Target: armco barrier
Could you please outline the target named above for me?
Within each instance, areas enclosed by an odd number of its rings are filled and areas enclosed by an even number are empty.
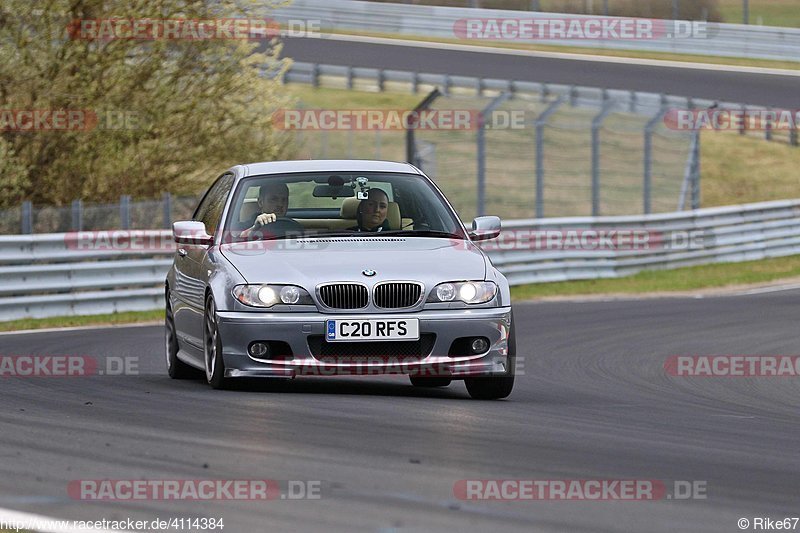
[[[537,219],[504,221],[502,237],[484,244],[493,262],[508,278],[512,285],[543,282],[620,277],[644,270],[667,269],[713,263],[744,261],[800,254],[800,200],[785,200],[653,215]],[[94,314],[160,308],[163,304],[163,282],[174,252],[168,245],[146,250],[89,251],[76,249],[69,233],[19,236],[0,236],[0,321],[31,317]],[[516,246],[520,233],[546,232],[568,234],[572,230],[587,232],[635,230],[668,237],[691,236],[692,246],[650,246],[643,249],[586,249],[582,250],[534,249]],[[157,230],[140,234],[162,244],[170,233]]]
[[[336,31],[366,32],[453,39],[457,37],[454,28],[457,21],[467,19],[516,19],[520,18],[549,19],[564,17],[583,19],[595,16],[519,11],[430,6],[393,3],[378,3],[349,0],[294,0],[289,6],[269,11],[268,16],[285,23],[293,21],[319,21],[321,33]],[[539,44],[574,46],[603,49],[619,49],[713,56],[800,61],[800,29],[723,23],[707,23],[704,38],[660,38],[645,40],[620,39],[536,40]],[[674,27],[673,21],[665,21],[669,27]]]

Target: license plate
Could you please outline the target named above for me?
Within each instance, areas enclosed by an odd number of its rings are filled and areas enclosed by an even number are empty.
[[[336,319],[326,320],[326,340],[330,342],[344,341],[393,340],[419,340],[419,320],[415,318],[395,318],[391,319]]]

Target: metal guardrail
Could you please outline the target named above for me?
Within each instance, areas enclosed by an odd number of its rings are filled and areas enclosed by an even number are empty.
[[[598,18],[594,16],[502,10],[362,2],[351,0],[294,0],[291,5],[270,11],[269,16],[281,22],[300,21],[320,21],[321,32],[342,31],[370,32],[452,39],[457,38],[454,28],[457,21],[463,19],[517,19],[521,18],[546,19],[561,17],[580,18]],[[615,49],[762,59],[800,61],[800,29],[721,23],[706,23],[706,38],[656,38],[649,40],[611,39],[535,40],[536,43],[551,45],[578,46],[586,48]],[[674,27],[674,21],[664,21],[670,27]]]
[[[517,220],[506,221],[500,239],[484,244],[494,264],[508,277],[512,285],[544,282],[619,277],[650,269],[667,269],[704,264],[741,261],[800,254],[800,199],[714,208],[707,208],[677,213],[629,216]],[[154,249],[134,250],[129,245],[117,250],[83,250],[74,248],[74,234],[0,236],[0,321],[22,318],[105,313],[160,308],[163,304],[163,282],[174,252],[172,246],[158,246]],[[536,232],[553,232],[568,235],[570,230],[587,231],[639,230],[661,237],[694,236],[694,246],[668,246],[658,239],[644,249],[568,250],[551,250],[517,246],[520,236]],[[169,232],[145,231],[137,234],[163,244]]]
[[[444,95],[449,95],[456,91],[463,95],[483,96],[491,92],[507,92],[513,95],[537,96],[544,101],[550,97],[563,96],[571,106],[596,108],[600,102],[613,100],[621,110],[637,114],[652,114],[664,108],[704,108],[715,104],[737,110],[742,109],[742,104],[647,92],[536,82],[395,70],[299,62],[294,62],[284,75],[284,82],[310,84],[316,87],[326,85],[325,79],[339,79],[342,86],[352,89],[357,81],[369,81],[382,92],[390,84],[403,84],[413,93],[422,92],[437,86]],[[748,106],[754,110],[767,108],[756,106]]]

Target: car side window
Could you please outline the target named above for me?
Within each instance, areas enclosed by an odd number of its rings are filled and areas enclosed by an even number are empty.
[[[208,235],[214,235],[219,225],[227,198],[231,190],[234,180],[232,174],[226,174],[218,178],[201,201],[193,217],[193,220],[204,222]]]

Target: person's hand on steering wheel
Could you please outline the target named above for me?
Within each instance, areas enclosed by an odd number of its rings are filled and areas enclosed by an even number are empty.
[[[277,220],[278,216],[274,213],[261,213],[255,220],[253,227],[253,229],[256,229],[267,224],[273,223]]]

